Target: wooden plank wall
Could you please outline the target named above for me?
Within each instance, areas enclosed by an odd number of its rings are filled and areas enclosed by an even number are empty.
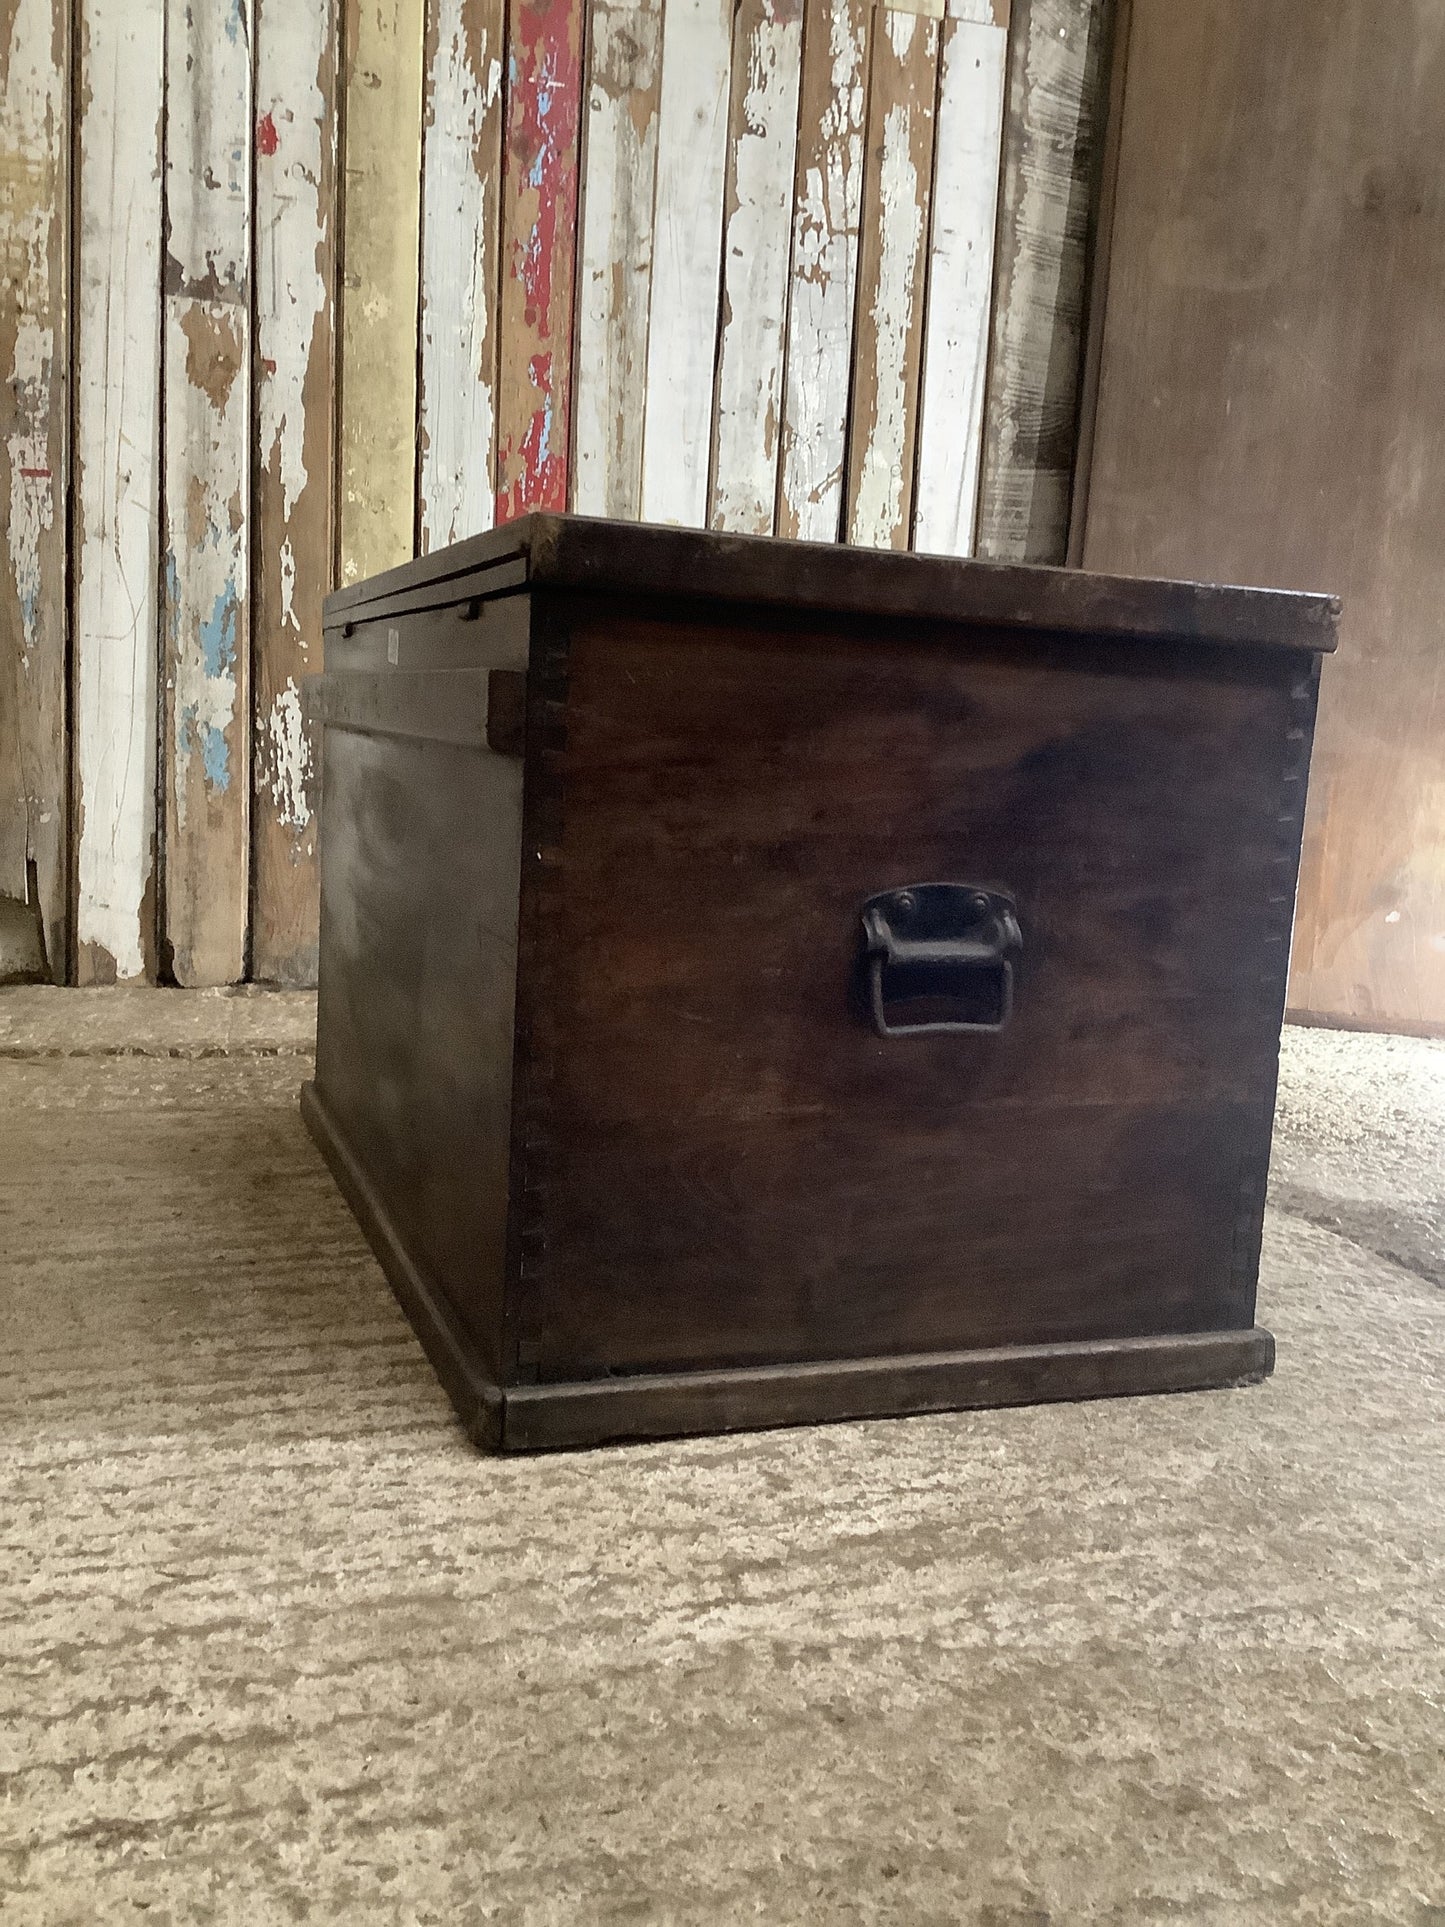
[[[1074,211],[1092,136],[1058,137],[1085,88],[1103,0],[1016,0],[1012,58],[1005,0],[0,0],[1,491],[7,535],[0,565],[0,897],[26,901],[43,922],[48,967],[58,979],[308,983],[316,964],[315,763],[301,686],[318,662],[325,590],[537,507],[886,546],[1013,552],[1006,524],[1029,437],[1026,361],[1052,326],[1049,252],[1016,208],[1021,165]],[[1009,308],[994,302],[996,231]],[[1051,41],[1065,20],[1069,81]],[[1024,285],[1015,256],[1043,263]]]

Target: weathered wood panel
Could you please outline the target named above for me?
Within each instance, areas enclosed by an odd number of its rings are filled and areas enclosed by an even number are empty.
[[[344,191],[339,450],[339,576],[348,583],[410,558],[415,548],[416,427],[416,339],[419,273],[423,0],[346,0],[343,27],[345,42]]]
[[[76,969],[82,983],[140,979],[156,968],[155,896],[160,388],[162,211],[161,156],[165,0],[81,0],[78,19],[79,127],[76,375],[76,619],[74,641],[77,859]]]
[[[165,696],[163,927],[169,969],[181,986],[221,985],[244,977],[249,904],[249,584],[251,54],[250,26],[243,0],[168,0],[166,34],[162,595]]]
[[[941,38],[935,165],[913,546],[920,550],[965,555],[973,554],[981,460],[1008,37],[1009,0],[950,0]]]
[[[334,316],[338,0],[258,0],[255,28],[255,407],[258,444],[255,455],[253,618],[254,671],[251,974],[260,980],[294,985],[315,982],[317,946],[315,746],[301,699],[301,679],[321,665],[321,600],[332,579],[333,529],[335,321]]]
[[[575,459],[572,506],[581,512],[636,519],[640,513],[649,303],[652,264],[662,12],[661,0],[592,1],[589,32],[589,80],[584,128],[583,192],[578,273],[578,362],[575,389]]]
[[[502,210],[501,360],[498,395],[497,520],[502,523],[531,509],[563,508],[567,505],[581,78],[582,0],[513,0],[508,26],[508,68]]]
[[[862,191],[869,13],[868,0],[805,0],[797,166],[794,205],[777,529],[782,536],[834,542],[840,535]]]
[[[735,20],[722,293],[710,508],[711,527],[738,532],[771,535],[775,526],[801,54],[801,0],[741,0]]]
[[[706,523],[725,185],[732,18],[731,0],[667,0],[664,13],[654,230],[655,242],[650,307],[642,478],[642,518],[648,521],[700,527]]]
[[[1326,665],[1295,935],[1292,1004],[1314,1017],[1385,1027],[1445,1029],[1445,660],[1439,614],[1445,591],[1439,508],[1445,493],[1445,335],[1440,326],[1440,291],[1445,282],[1445,200],[1438,187],[1445,140],[1445,13],[1431,6],[1384,10],[1360,0],[1305,11],[1285,0],[1221,0],[1204,10],[1133,0],[1083,560],[1086,565],[1333,590],[1344,598],[1340,653]]]
[[[976,545],[979,555],[1018,561],[1063,563],[1066,553],[1076,443],[1088,244],[1103,123],[1102,67],[1110,0],[1013,0],[1010,56],[982,478]]]
[[[0,571],[0,893],[28,902],[37,896],[51,974],[63,979],[67,955],[66,566],[64,492],[68,445],[67,320],[69,8],[65,0],[14,0],[0,11],[0,276],[6,287],[0,302],[0,524],[5,532]]]
[[[419,422],[419,533],[422,552],[492,527],[494,515],[499,272],[499,213],[502,149],[505,0],[433,0],[429,18],[423,144],[422,260]]]
[[[846,525],[849,541],[865,546],[907,548],[911,526],[918,399],[921,366],[938,49],[938,22],[925,14],[891,8],[876,17],[872,46],[851,421]]]

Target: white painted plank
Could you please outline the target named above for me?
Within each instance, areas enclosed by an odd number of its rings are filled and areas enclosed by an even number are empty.
[[[77,969],[81,982],[139,979],[154,969],[153,877],[156,831],[157,557],[159,468],[161,216],[160,145],[164,61],[164,0],[79,0],[80,124],[78,195],[76,426],[78,573],[74,646],[77,829]]]
[[[593,0],[589,28],[589,79],[585,111],[574,412],[575,453],[572,505],[578,512],[634,519],[640,514],[649,299],[652,265],[662,0]]]
[[[804,37],[796,201],[794,216],[783,420],[779,533],[804,540],[835,541],[840,535],[863,175],[869,0],[808,0]]]
[[[642,484],[643,520],[699,527],[706,523],[727,146],[732,20],[731,0],[666,0],[656,166],[655,243],[649,323]]]
[[[919,550],[970,556],[974,550],[981,460],[1008,43],[1008,0],[994,0],[987,20],[952,16],[944,23],[941,49],[927,316],[921,398],[914,545]],[[980,0],[972,0],[972,12],[981,11]]]
[[[167,685],[164,925],[175,979],[184,987],[238,982],[244,974],[249,891],[249,574],[251,44],[245,0],[168,0],[165,123],[166,250],[164,311],[163,616]]]
[[[773,534],[775,526],[783,371],[801,60],[801,0],[742,0],[735,24],[729,173],[710,514],[711,527],[744,533]]]
[[[338,0],[259,0],[256,16],[255,287],[256,393],[253,620],[252,975],[262,981],[299,985],[315,982],[318,932],[314,743],[299,691],[305,674],[321,667],[321,602],[331,581],[333,546],[335,319],[334,311]]]
[[[505,0],[431,0],[423,136],[422,265],[420,388],[420,533],[423,552],[490,528],[495,520],[497,317],[499,278],[498,229],[502,150]]]
[[[64,505],[68,415],[66,302],[69,21],[68,0],[14,0],[0,11],[0,355],[0,757],[0,893],[26,901],[37,898],[51,974],[63,979],[67,961],[66,540]]]

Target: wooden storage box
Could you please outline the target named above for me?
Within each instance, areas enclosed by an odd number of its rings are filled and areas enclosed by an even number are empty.
[[[1274,1344],[1253,1318],[1281,1018],[1320,654],[1334,646],[1337,606],[1327,598],[1133,580],[536,515],[332,596],[325,619],[320,1034],[305,1114],[457,1407],[477,1440],[506,1451],[859,1415],[1240,1383],[1270,1370]]]

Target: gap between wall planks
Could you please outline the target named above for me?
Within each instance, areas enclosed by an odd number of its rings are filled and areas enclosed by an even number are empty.
[[[181,986],[224,984],[244,976],[249,904],[251,289],[251,35],[244,0],[169,0],[166,24],[162,540],[164,862],[162,920],[170,970]]]
[[[39,901],[50,974],[63,982],[68,954],[68,804],[66,764],[66,574],[65,481],[68,465],[67,298],[70,32],[68,0],[13,0],[0,29],[0,272],[9,292],[0,302],[0,521],[5,531],[0,573],[0,895]]]
[[[337,113],[338,105],[338,0],[256,0],[255,39],[254,373],[256,436],[253,520],[253,771],[250,975],[260,981],[295,986],[315,982],[318,945],[315,744],[300,692],[305,675],[320,668],[321,600],[332,579],[333,547]]]
[[[77,844],[76,975],[81,984],[140,979],[156,974],[157,572],[160,416],[161,152],[164,58],[164,0],[80,0],[78,13],[79,131],[75,412],[75,523],[76,571],[74,642],[75,816]]]

